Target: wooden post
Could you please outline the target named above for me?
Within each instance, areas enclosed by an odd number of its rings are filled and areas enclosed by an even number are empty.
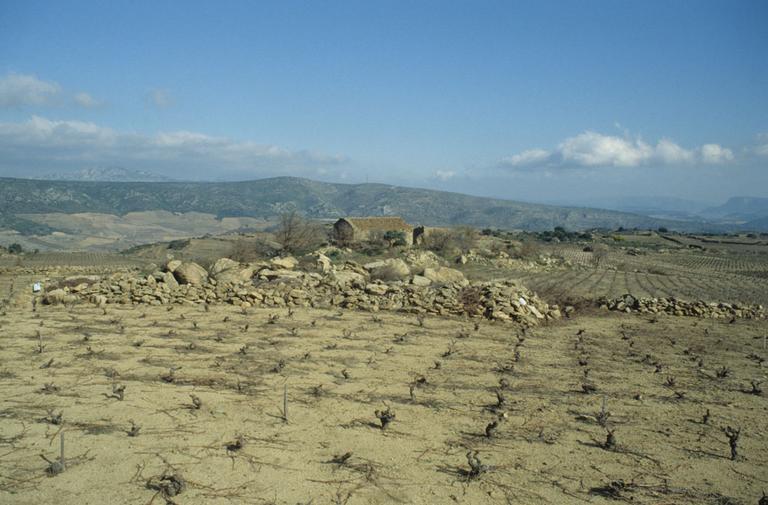
[[[63,429],[60,433],[60,462],[62,469],[62,471],[64,471],[66,467],[65,458],[65,448],[64,431]]]
[[[287,388],[287,384],[288,383],[284,384],[283,406],[283,418],[285,422],[288,422],[288,403]]]

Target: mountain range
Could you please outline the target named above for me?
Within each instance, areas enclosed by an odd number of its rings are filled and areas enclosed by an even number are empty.
[[[399,215],[411,223],[434,226],[467,225],[484,228],[547,230],[560,225],[570,230],[631,228],[654,229],[663,226],[672,230],[691,231],[722,230],[720,225],[699,221],[660,219],[637,214],[592,208],[555,206],[473,196],[463,194],[379,184],[350,184],[328,183],[293,177],[274,178],[236,182],[131,182],[61,181],[0,178],[0,227],[9,228],[28,234],[41,234],[52,230],[24,216],[31,214],[56,213],[95,213],[121,215],[132,212],[161,210],[173,212],[201,212],[221,217],[249,217],[271,219],[287,210],[294,209],[311,218],[332,219],[344,216],[366,216]]]
[[[531,230],[548,230],[560,225],[569,230],[632,228],[653,229],[663,226],[671,230],[700,232],[745,229],[768,230],[768,199],[731,198],[725,205],[702,211],[713,219],[666,219],[634,213],[592,208],[536,204],[424,189],[376,184],[350,184],[328,183],[293,177],[272,178],[237,182],[173,182],[67,181],[0,178],[0,227],[28,234],[51,233],[52,229],[29,218],[31,214],[62,213],[93,213],[123,215],[130,212],[157,211],[206,213],[220,217],[248,217],[272,219],[284,211],[294,209],[311,218],[332,219],[344,216],[373,216],[398,215],[413,223],[433,226],[470,225],[474,227]]]
[[[94,168],[84,168],[79,170],[63,172],[50,173],[34,178],[45,180],[82,181],[135,182],[166,182],[173,181],[173,179],[146,171],[129,169],[121,167],[96,167]]]

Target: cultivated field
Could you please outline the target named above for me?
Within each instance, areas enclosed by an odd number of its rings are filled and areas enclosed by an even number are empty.
[[[722,301],[768,305],[768,246],[764,245],[747,252],[738,246],[733,246],[728,250],[711,250],[703,251],[678,248],[657,251],[653,249],[630,249],[613,247],[597,262],[594,253],[583,251],[583,245],[556,245],[542,248],[547,253],[568,261],[568,266],[544,271],[513,271],[512,275],[520,279],[531,288],[543,295],[548,294],[555,298],[572,296],[593,299],[601,297],[614,297],[629,293],[639,297],[676,297],[687,300]],[[627,250],[638,251],[637,255],[628,254]]]
[[[18,295],[0,318],[0,502],[12,504],[69,503],[221,503],[331,504],[398,503],[521,503],[756,504],[768,486],[767,398],[756,393],[765,377],[765,322],[740,320],[734,323],[662,316],[652,319],[629,315],[585,312],[572,319],[533,329],[448,318],[426,318],[422,325],[413,316],[312,310],[274,311],[218,306],[178,306],[38,307],[36,312]],[[57,464],[61,437],[65,440],[65,470]],[[728,427],[734,439],[735,457],[729,448]]]

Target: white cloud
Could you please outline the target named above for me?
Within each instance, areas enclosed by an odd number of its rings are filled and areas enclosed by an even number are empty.
[[[558,151],[564,163],[571,163],[582,166],[635,166],[653,155],[653,148],[640,140],[632,140],[588,131],[574,137],[568,138],[558,146]]]
[[[191,177],[210,178],[235,174],[245,177],[256,177],[286,174],[325,175],[329,168],[337,167],[346,162],[346,157],[320,154],[304,150],[292,150],[250,141],[241,141],[186,131],[161,132],[153,135],[149,135],[118,131],[89,122],[52,120],[34,115],[27,121],[15,123],[0,123],[0,168],[10,170],[38,169],[44,172],[82,168],[84,164],[117,164],[137,169],[147,169],[182,179]]]
[[[586,131],[575,136],[567,138],[551,151],[540,149],[531,149],[502,159],[500,163],[502,167],[520,168],[525,167],[635,167],[644,165],[667,166],[689,165],[701,161],[708,163],[723,163],[733,159],[732,151],[715,144],[709,144],[697,149],[686,149],[669,139],[663,138],[654,145],[639,138],[632,138],[627,134],[622,137],[602,134],[592,131]]]
[[[87,108],[97,108],[103,105],[102,101],[96,99],[88,93],[84,92],[79,92],[74,97],[74,101],[82,107]]]
[[[147,98],[148,103],[153,106],[158,108],[163,109],[167,108],[173,105],[173,98],[169,91],[165,89],[154,89],[148,93]]]
[[[755,153],[761,156],[768,156],[768,133],[762,133],[757,135],[758,144],[755,148]]]
[[[455,177],[456,176],[456,172],[451,170],[436,170],[434,173],[434,178],[444,182],[449,180]]]
[[[527,150],[515,155],[510,156],[502,160],[502,164],[517,167],[542,164],[549,159],[551,155],[548,151],[541,149],[530,149],[532,150]]]
[[[10,73],[0,79],[0,107],[18,107],[28,105],[44,105],[48,103],[60,93],[61,89],[58,83],[45,81],[39,79],[33,75],[27,75]]]
[[[693,151],[685,149],[668,139],[662,139],[657,144],[655,150],[657,158],[665,163],[670,165],[687,163],[691,163],[695,161],[695,154]]]
[[[719,164],[729,162],[734,159],[734,155],[732,151],[717,144],[706,144],[701,147],[701,157],[703,162],[710,164]]]

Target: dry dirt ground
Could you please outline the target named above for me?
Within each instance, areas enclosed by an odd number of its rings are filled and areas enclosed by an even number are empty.
[[[421,323],[411,315],[311,310],[275,311],[218,306],[131,307],[119,306],[32,307],[22,303],[8,307],[0,314],[0,503],[7,504],[204,504],[366,504],[518,503],[757,504],[768,484],[768,391],[758,396],[749,383],[766,379],[766,321],[717,321],[661,316],[655,318],[596,312],[525,331],[515,325],[429,317]],[[726,427],[741,429],[732,460]],[[396,416],[384,430],[376,414],[388,410]],[[65,441],[65,470],[56,465],[62,434]]]

